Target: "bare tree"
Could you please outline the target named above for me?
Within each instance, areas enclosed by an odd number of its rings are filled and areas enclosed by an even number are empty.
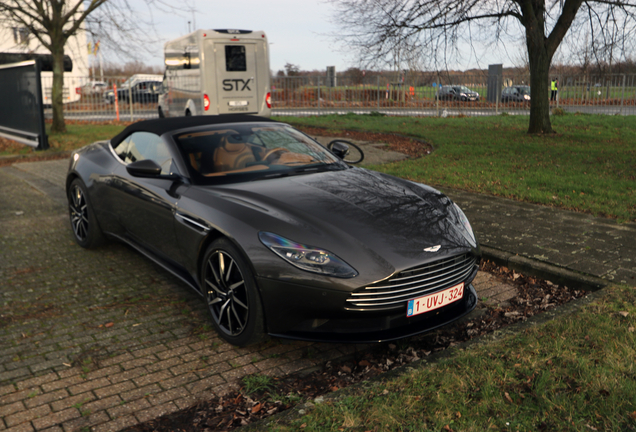
[[[395,52],[426,52],[446,63],[450,52],[457,51],[461,42],[467,42],[472,48],[474,40],[481,38],[496,44],[523,32],[528,54],[528,61],[531,77],[532,95],[528,133],[553,133],[549,115],[550,109],[548,97],[550,77],[549,72],[553,56],[573,24],[579,30],[585,26],[606,36],[604,41],[609,41],[613,49],[621,49],[621,45],[633,38],[636,20],[636,1],[624,0],[495,0],[330,0],[336,7],[335,17],[337,22],[343,30],[345,43],[358,51],[361,63],[368,65],[392,59]],[[410,50],[397,51],[401,46],[410,46]]]
[[[179,5],[171,4],[169,0],[145,0],[148,10],[142,13],[135,10],[129,0],[0,0],[0,17],[5,21],[9,21],[27,29],[52,55],[53,61],[52,108],[53,113],[52,132],[66,132],[63,111],[63,66],[65,46],[70,37],[81,31],[86,31],[85,26],[89,25],[89,32],[98,36],[102,43],[128,58],[138,58],[139,51],[148,51],[154,41],[154,26],[152,20],[152,10],[158,9],[180,15],[178,10],[186,10],[193,14],[195,10],[190,5],[189,0],[182,0]]]

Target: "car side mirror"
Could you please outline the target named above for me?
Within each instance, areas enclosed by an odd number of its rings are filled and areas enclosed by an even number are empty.
[[[331,151],[339,158],[344,160],[344,159],[347,155],[349,151],[349,146],[343,143],[339,142],[335,142],[331,147]]]
[[[157,177],[161,175],[161,167],[158,163],[153,160],[148,159],[144,159],[128,164],[126,167],[127,172],[131,175],[137,177]]]

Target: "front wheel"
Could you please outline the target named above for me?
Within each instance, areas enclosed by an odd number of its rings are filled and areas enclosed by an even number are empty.
[[[241,346],[251,345],[260,341],[265,337],[264,330],[264,318],[259,293],[252,273],[243,256],[233,244],[226,239],[218,239],[211,244],[204,257],[201,279],[202,289],[216,329],[220,336],[232,345]]]
[[[353,143],[345,140],[338,139],[332,141],[328,143],[327,148],[330,150],[332,150],[334,144],[337,142],[347,145],[349,148],[343,160],[345,162],[349,164],[356,164],[361,162],[364,158],[364,154],[360,147]]]
[[[72,182],[69,188],[68,193],[69,213],[71,225],[75,240],[82,248],[94,248],[100,245],[104,242],[104,236],[98,224],[94,211],[90,202],[85,184],[79,178],[75,178]]]

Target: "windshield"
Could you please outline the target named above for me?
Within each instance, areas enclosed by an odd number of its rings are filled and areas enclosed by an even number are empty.
[[[174,138],[186,164],[194,182],[198,184],[208,184],[227,183],[314,172],[320,170],[343,169],[348,168],[345,164],[319,144],[288,125],[272,123],[234,123],[214,126],[178,134]]]
[[[530,87],[526,86],[521,86],[517,88],[519,89],[520,94],[525,94],[530,95]]]
[[[459,88],[460,92],[469,93],[473,93],[471,92],[473,91],[468,88],[464,86],[460,86]]]

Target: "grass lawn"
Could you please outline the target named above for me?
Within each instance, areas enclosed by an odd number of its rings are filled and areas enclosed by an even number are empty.
[[[101,124],[79,123],[67,123],[67,133],[59,134],[50,134],[50,124],[46,124],[50,148],[48,150],[35,152],[31,147],[13,142],[8,140],[3,140],[0,146],[0,156],[17,154],[28,155],[46,156],[54,153],[76,149],[93,142],[101,140],[108,140],[125,128],[126,123],[105,123]]]
[[[636,430],[636,312],[636,289],[629,287],[606,288],[606,294],[576,313],[519,332],[512,336],[474,346],[433,363],[422,362],[398,376],[347,389],[339,397],[318,405],[302,417],[289,421],[272,422],[267,429],[274,431],[463,431],[631,431]]]
[[[358,115],[282,118],[278,119],[299,126],[323,127],[340,131],[348,129],[402,134],[418,138],[432,144],[436,150],[430,155],[423,158],[371,167],[379,171],[433,185],[451,187],[612,217],[621,221],[636,220],[636,116],[568,115],[551,117],[556,134],[544,136],[531,136],[527,134],[528,116],[496,116],[455,118],[407,117],[387,117]]]

